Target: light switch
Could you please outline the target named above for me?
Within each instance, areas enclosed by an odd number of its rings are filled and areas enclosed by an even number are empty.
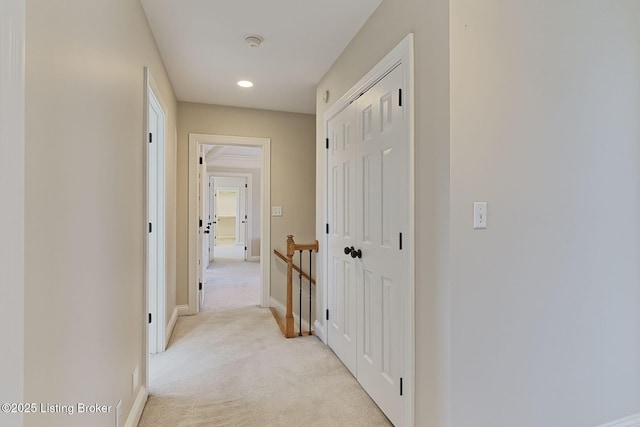
[[[281,217],[282,215],[282,207],[280,206],[273,206],[272,209],[272,216],[277,217]]]
[[[474,229],[485,229],[487,226],[487,202],[474,202]]]

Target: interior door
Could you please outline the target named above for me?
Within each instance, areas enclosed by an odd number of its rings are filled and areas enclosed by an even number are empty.
[[[356,199],[355,195],[356,171],[356,104],[353,103],[329,122],[328,185],[331,190],[328,204],[329,214],[329,286],[328,290],[329,304],[329,330],[328,339],[329,345],[352,373],[356,376],[356,321],[357,317],[356,294],[356,259],[351,257],[351,249],[357,245],[356,236]]]
[[[358,380],[394,424],[398,425],[402,419],[402,399],[400,394],[403,360],[402,300],[405,282],[406,258],[401,248],[401,233],[406,232],[408,204],[406,178],[407,168],[402,166],[408,139],[403,121],[403,109],[398,99],[403,79],[401,69],[396,68],[358,99],[357,202],[357,249],[362,251],[358,262],[358,341],[357,376]]]
[[[147,207],[149,227],[148,242],[148,260],[147,264],[148,286],[148,312],[151,316],[151,321],[148,326],[149,348],[150,355],[157,353],[158,342],[157,333],[157,320],[155,323],[153,320],[158,318],[157,314],[158,296],[158,264],[159,260],[158,245],[158,209],[159,205],[158,196],[158,156],[157,143],[148,143],[147,179],[148,185],[148,196]],[[159,122],[159,107],[150,99],[148,106],[148,121],[149,133],[157,138]]]
[[[406,160],[408,145],[408,132],[405,124],[403,108],[399,99],[403,82],[402,69],[397,68],[388,74],[328,123],[329,148],[327,177],[329,230],[328,245],[328,343],[373,399],[395,425],[401,425],[403,419],[401,389],[401,380],[403,373],[403,353],[402,306],[407,278],[408,254],[402,250],[402,233],[406,233],[408,225],[408,167]]]
[[[207,226],[209,233],[207,235],[209,242],[209,262],[213,262],[214,258],[215,234],[216,221],[215,220],[215,204],[216,200],[215,195],[215,190],[214,177],[210,177],[209,180],[208,194],[209,208],[207,220]]]
[[[198,240],[198,247],[200,248],[197,255],[198,258],[197,263],[198,279],[199,283],[205,283],[205,274],[208,263],[204,261],[209,257],[204,255],[207,251],[206,226],[206,195],[208,186],[206,162],[202,161],[205,155],[204,146],[199,146],[198,154],[201,162],[198,166],[198,209],[199,217]],[[202,305],[203,295],[202,290],[199,288],[198,295],[198,311],[200,311]]]
[[[238,240],[238,244],[244,248],[244,261],[247,257],[247,249],[248,244],[247,239],[247,222],[248,217],[247,212],[247,179],[243,178],[244,181],[242,186],[238,190],[238,234],[237,232]]]
[[[329,325],[328,344],[352,373],[356,376],[356,320],[357,316],[356,295],[356,259],[351,257],[351,248],[356,245],[356,200],[355,196],[356,160],[356,104],[352,103],[329,123],[328,184],[331,193],[328,201],[329,223],[329,234],[328,243],[330,256],[328,261],[329,277],[328,285]]]

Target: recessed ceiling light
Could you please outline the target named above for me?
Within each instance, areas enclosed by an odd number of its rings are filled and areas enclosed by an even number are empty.
[[[237,82],[237,85],[244,88],[249,88],[253,86],[253,83],[250,81],[242,80]]]

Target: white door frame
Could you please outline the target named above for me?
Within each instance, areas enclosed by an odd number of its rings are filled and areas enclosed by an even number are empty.
[[[328,122],[362,94],[370,88],[398,65],[404,64],[405,93],[403,95],[403,103],[409,113],[406,115],[409,139],[408,161],[409,169],[409,232],[404,245],[409,252],[408,285],[406,297],[403,306],[404,311],[403,327],[406,332],[403,337],[404,370],[403,379],[403,388],[405,393],[404,418],[406,425],[413,425],[415,416],[415,237],[415,182],[414,101],[413,33],[410,33],[333,105],[323,114],[323,125],[325,136],[328,136]],[[317,161],[317,179],[323,184],[322,205],[317,207],[317,218],[323,218],[317,226],[318,234],[322,236],[321,250],[318,256],[318,284],[321,288],[315,292],[323,297],[317,299],[317,313],[324,313],[328,306],[328,239],[324,229],[329,217],[327,180],[328,174],[328,158],[325,148],[318,151],[320,157]],[[327,344],[328,323],[323,317],[315,321],[315,330],[324,343]],[[322,149],[326,142],[321,141]]]
[[[247,186],[244,193],[245,201],[245,213],[247,213],[247,219],[244,225],[245,229],[245,245],[247,248],[244,257],[246,261],[260,261],[260,256],[253,256],[250,246],[249,237],[254,237],[253,235],[249,236],[250,224],[253,224],[253,217],[248,213],[252,211],[253,206],[252,201],[252,180],[253,174],[245,172],[215,172],[208,172],[209,179],[228,177],[240,177],[245,178],[245,182]],[[221,188],[213,186],[212,191],[215,191],[215,188]],[[244,218],[240,218],[241,221]]]
[[[188,219],[189,227],[189,245],[188,255],[189,259],[188,306],[188,314],[194,314],[198,313],[197,298],[198,293],[197,272],[198,247],[197,242],[198,227],[197,186],[198,146],[203,145],[227,145],[261,147],[262,151],[261,158],[261,191],[260,224],[261,236],[260,245],[261,251],[260,256],[261,286],[261,307],[270,307],[270,258],[269,254],[271,245],[270,231],[270,138],[243,137],[205,134],[189,133],[189,215]]]
[[[165,194],[165,156],[166,124],[166,104],[162,98],[161,93],[151,74],[149,68],[144,67],[144,133],[143,139],[144,149],[144,167],[145,183],[144,187],[145,243],[145,277],[144,314],[146,318],[149,311],[150,296],[155,293],[156,301],[152,308],[155,317],[152,321],[152,331],[155,331],[156,341],[156,349],[149,348],[149,331],[148,322],[145,322],[145,341],[147,354],[165,351],[167,342],[166,335],[166,267],[165,216],[166,207]],[[158,135],[152,143],[156,144],[158,156],[158,174],[157,191],[158,199],[157,203],[158,209],[156,222],[153,226],[153,232],[156,233],[158,246],[158,256],[155,268],[157,280],[150,284],[149,269],[149,256],[150,252],[148,223],[150,216],[148,205],[150,183],[149,178],[149,136],[150,132],[148,118],[150,102],[154,102],[154,98],[162,113],[162,135]],[[153,292],[149,289],[154,286]]]

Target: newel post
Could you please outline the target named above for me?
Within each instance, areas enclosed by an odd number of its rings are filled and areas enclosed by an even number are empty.
[[[295,243],[293,239],[293,235],[288,235],[287,238],[287,297],[286,305],[285,328],[285,337],[290,338],[294,337],[294,321],[293,312],[292,293],[293,287],[292,283],[293,279],[293,258],[295,251]]]

